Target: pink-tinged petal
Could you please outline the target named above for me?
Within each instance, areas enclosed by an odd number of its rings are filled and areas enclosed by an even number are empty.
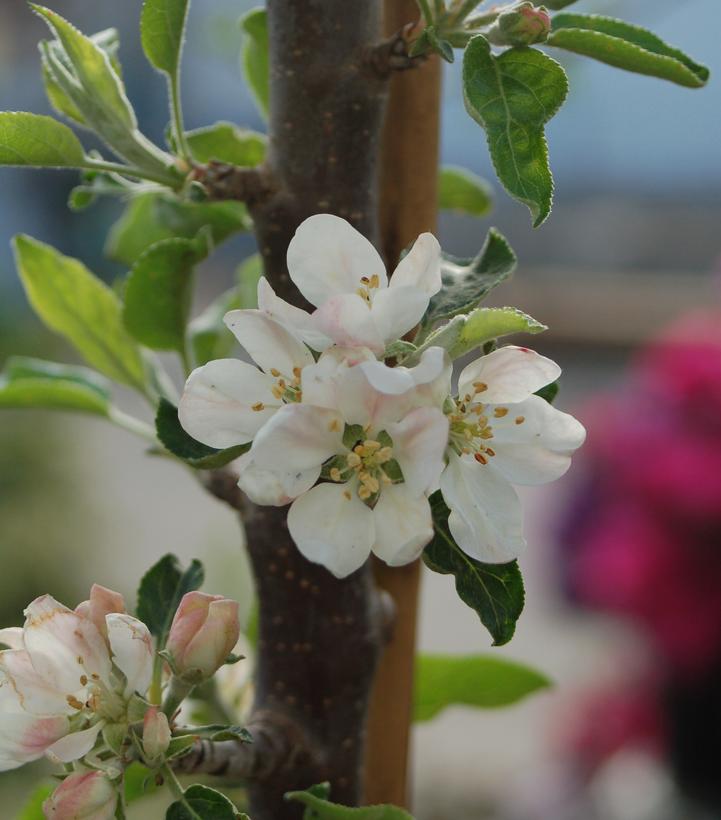
[[[104,723],[102,721],[87,729],[67,734],[49,746],[45,750],[50,759],[62,763],[69,763],[80,759],[90,752],[93,748]]]
[[[126,678],[125,696],[129,697],[135,692],[144,697],[151,682],[154,656],[151,635],[146,625],[130,615],[113,613],[106,616],[108,635],[114,663]]]
[[[296,336],[261,310],[234,310],[225,315],[224,322],[256,364],[267,373],[277,371],[288,380],[292,380],[295,368],[301,368],[314,362],[311,352]]]
[[[511,485],[489,465],[478,464],[471,456],[458,456],[451,452],[448,465],[441,477],[441,490],[446,503],[450,509],[449,528],[459,547],[471,557],[486,563],[506,563],[518,557],[525,550],[526,543],[522,533],[523,525],[520,501]]]
[[[58,691],[48,684],[45,679],[38,674],[31,662],[30,655],[24,650],[8,650],[0,653],[0,712],[8,708],[13,711],[22,710],[36,716],[63,715],[72,715],[76,711],[68,704],[67,697],[82,688],[78,678],[74,689],[70,692]]]
[[[63,716],[39,717],[23,714],[1,713],[0,718],[0,771],[15,768],[25,763],[38,759],[43,756],[48,748],[67,733],[69,726],[67,718]]]
[[[258,308],[271,318],[289,330],[313,350],[323,351],[332,345],[332,340],[320,332],[314,327],[310,313],[289,303],[277,296],[266,278],[262,277],[258,283]]]
[[[94,584],[91,588],[90,599],[79,604],[74,610],[77,614],[92,621],[103,636],[107,638],[105,616],[110,613],[122,613],[126,611],[123,595],[98,584]]]
[[[364,361],[376,361],[374,354],[367,348],[342,348],[334,346],[323,353],[316,363],[303,369],[301,377],[302,399],[303,403],[319,407],[338,409],[339,405],[339,388],[341,380],[348,369]]]
[[[108,682],[111,669],[111,661],[105,640],[91,621],[78,615],[46,594],[32,602],[25,611],[24,642],[34,668],[51,688],[73,694],[78,688],[81,676],[91,677],[96,674],[101,680]]]
[[[212,447],[223,448],[250,442],[261,427],[274,413],[282,402],[273,395],[272,390],[275,380],[248,363],[233,359],[219,359],[211,362],[193,371],[188,378],[179,406],[178,414],[181,425],[193,438]]]
[[[312,314],[313,326],[337,345],[345,347],[366,347],[377,353],[382,353],[385,347],[385,341],[378,329],[371,310],[365,300],[355,292],[331,296]]]
[[[375,293],[371,307],[371,316],[379,337],[383,340],[384,344],[400,339],[420,322],[427,309],[429,301],[428,295],[421,290],[413,287],[392,287]]]
[[[238,487],[256,504],[268,506],[284,506],[312,487],[319,478],[321,470],[320,466],[306,470],[291,472],[277,472],[261,469],[256,466],[253,459],[253,454],[249,452],[236,462],[239,474]]]
[[[43,804],[43,811],[47,820],[112,820],[115,816],[118,798],[117,790],[106,775],[98,771],[80,772],[69,775]]]
[[[391,277],[390,288],[411,287],[422,291],[429,297],[434,295],[441,289],[441,248],[436,238],[430,233],[423,233],[418,238],[411,249],[400,262]]]
[[[169,746],[171,739],[171,732],[167,717],[158,707],[152,706],[146,713],[144,717],[142,742],[145,756],[151,762],[162,759]]]
[[[0,629],[0,645],[4,645],[10,649],[16,650],[24,649],[23,636],[23,631],[21,627],[7,627],[9,628]]]
[[[499,404],[523,401],[542,387],[556,380],[561,375],[561,369],[556,363],[529,349],[508,345],[500,348],[472,362],[464,368],[459,377],[459,394],[461,398],[468,395],[483,403]]]
[[[322,565],[338,578],[346,577],[361,567],[369,556],[374,540],[373,513],[359,498],[349,485],[327,484],[317,486],[297,499],[290,508],[288,516],[288,526],[290,534],[301,553],[310,561]]]
[[[315,306],[321,306],[330,296],[353,293],[360,287],[362,278],[377,276],[381,287],[386,287],[387,275],[382,259],[371,243],[345,220],[331,214],[317,214],[306,219],[298,228],[288,247],[287,256],[288,271],[292,280],[306,299]]]
[[[185,650],[183,661],[186,669],[198,669],[207,676],[214,674],[224,663],[232,651],[239,637],[240,632],[239,613],[239,604],[235,601],[217,596],[210,604],[205,621],[202,626],[191,639]]]
[[[572,416],[556,409],[538,396],[532,396],[522,402],[501,407],[501,411],[508,411],[500,418],[494,418],[490,411],[493,439],[488,442],[496,454],[492,462],[494,467],[510,481],[517,484],[539,484],[553,481],[561,477],[570,467],[573,452],[583,444],[586,433],[585,428]]]
[[[433,526],[430,505],[425,495],[415,495],[405,483],[383,487],[380,497],[373,511],[375,526],[375,542],[373,546],[373,553],[390,566],[400,566],[414,561],[433,537]]]
[[[409,413],[401,422],[390,425],[386,428],[393,441],[393,456],[398,462],[402,471],[406,487],[411,495],[416,496],[427,491],[431,492],[437,488],[441,473],[445,465],[444,455],[448,442],[449,423],[447,417],[438,408],[422,407]]]

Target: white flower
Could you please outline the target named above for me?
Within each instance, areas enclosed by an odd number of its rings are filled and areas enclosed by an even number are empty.
[[[520,503],[512,484],[539,484],[556,480],[569,469],[572,454],[585,440],[585,429],[571,416],[555,409],[543,399],[533,394],[542,387],[556,380],[562,371],[554,362],[526,348],[505,346],[469,364],[460,374],[458,399],[455,408],[449,413],[450,429],[448,464],[441,477],[441,491],[450,510],[449,527],[454,539],[469,556],[487,563],[505,563],[517,557],[525,547]]]
[[[389,281],[383,261],[371,243],[342,218],[328,214],[317,214],[306,219],[298,228],[288,247],[287,262],[290,277],[307,301],[317,308],[312,315],[285,302],[276,295],[266,280],[261,279],[258,291],[259,309],[289,327],[314,350],[324,350],[333,343],[345,347],[367,347],[376,354],[381,354],[387,344],[400,338],[418,324],[427,309],[429,299],[441,289],[440,246],[432,233],[421,234],[407,255],[401,260]]]
[[[25,611],[26,619],[23,629],[2,630],[0,641],[12,647],[0,653],[0,770],[11,769],[47,754],[64,763],[80,759],[91,750],[104,724],[125,720],[128,702],[135,691],[144,694],[149,685],[152,673],[153,655],[150,635],[145,625],[125,613],[111,612],[105,615],[106,639],[91,618],[72,611],[47,595],[34,600]]]

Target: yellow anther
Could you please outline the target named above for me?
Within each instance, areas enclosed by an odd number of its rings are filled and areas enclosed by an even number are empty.
[[[525,419],[525,417],[523,416],[517,416],[515,420],[515,424],[518,425],[524,423]]]
[[[285,389],[287,385],[286,381],[284,379],[280,378],[279,380],[278,378],[278,386],[283,389]]]
[[[487,384],[479,381],[479,382],[473,382],[474,392],[477,394],[485,391],[489,388]]]
[[[361,464],[361,458],[356,452],[352,452],[346,456],[346,460],[349,468],[354,469]]]
[[[493,434],[491,429],[486,428],[481,432],[480,437],[481,438],[485,440],[493,438]]]
[[[331,480],[339,483],[342,479],[342,475],[340,470],[336,467],[330,469],[330,474]]]
[[[370,279],[370,278],[366,276],[362,276],[360,280],[362,284],[367,285],[369,285],[371,280]]]
[[[265,409],[265,406],[263,402],[257,402],[251,406],[251,409],[256,412],[261,411]]]
[[[375,274],[371,276],[370,281],[370,288],[376,289],[380,287],[380,282],[378,274]]]
[[[367,455],[370,455],[381,448],[381,444],[376,440],[368,439],[363,442],[363,445]]]
[[[487,455],[492,457],[496,455],[495,451],[491,448],[486,446],[485,451]]]
[[[358,475],[359,480],[364,483],[370,479],[370,475],[371,474],[366,471],[361,471]]]
[[[381,448],[376,454],[375,459],[378,464],[383,464],[391,460],[393,456],[393,451],[390,446],[386,446]]]
[[[293,374],[296,379],[300,379],[301,377],[301,368],[297,366],[293,368]]]
[[[273,387],[271,391],[273,395],[276,399],[281,400],[283,396],[284,392],[281,388],[276,385],[276,386]]]
[[[345,490],[343,493],[343,495],[349,502],[352,498],[352,496],[350,491],[349,490]]]
[[[463,401],[466,403],[470,403],[472,398],[470,394],[466,394],[464,397]]]
[[[364,484],[358,491],[358,495],[361,500],[367,500],[371,497],[372,493]]]
[[[68,695],[66,698],[67,703],[74,709],[81,711],[84,707],[83,703],[80,701],[73,695]]]
[[[478,452],[474,454],[474,459],[478,462],[484,465],[488,463],[487,459],[484,454]]]
[[[281,375],[280,371],[274,368],[271,368],[270,372],[272,376],[276,378],[280,376]]]
[[[494,410],[494,416],[497,418],[502,418],[507,415],[509,411],[508,408],[502,407],[496,407]]]
[[[380,485],[378,479],[373,476],[368,475],[365,479],[361,479],[363,487],[369,490],[371,494],[377,493],[380,489]]]

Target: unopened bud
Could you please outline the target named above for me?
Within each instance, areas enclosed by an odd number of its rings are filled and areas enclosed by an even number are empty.
[[[150,764],[161,762],[170,744],[171,734],[167,716],[154,705],[145,713],[142,742],[146,760]]]
[[[500,14],[488,33],[488,38],[494,45],[523,46],[544,42],[551,30],[551,19],[547,9],[543,6],[536,7],[530,0],[524,0]]]
[[[78,615],[91,621],[107,641],[108,634],[105,617],[112,613],[126,613],[124,600],[121,594],[97,584],[94,584],[91,589],[89,600],[80,603],[75,610]]]
[[[106,775],[97,771],[83,773],[75,773],[66,778],[62,783],[43,804],[44,817],[48,820],[112,820],[115,816],[118,796],[115,788]]]

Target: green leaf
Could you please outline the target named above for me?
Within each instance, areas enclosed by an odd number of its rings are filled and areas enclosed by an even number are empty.
[[[107,417],[110,411],[109,388],[108,382],[101,376],[93,371],[83,367],[61,364],[23,357],[13,357],[6,362],[5,370],[0,376],[0,408],[39,408],[80,411]]]
[[[517,333],[524,333],[535,334],[545,331],[547,327],[516,308],[506,307],[502,308],[478,308],[467,316],[459,330],[458,336],[453,345],[448,350],[449,356],[454,360],[472,351],[489,341],[505,336]]]
[[[424,562],[431,570],[443,574],[452,574],[455,579],[456,590],[461,600],[474,610],[492,637],[496,646],[506,644],[513,636],[516,623],[523,609],[525,596],[521,573],[516,561],[505,564],[485,564],[467,556],[455,542],[448,527],[449,510],[439,490],[430,497],[434,526],[434,538],[423,553]]]
[[[270,85],[269,80],[269,47],[267,17],[266,10],[262,8],[256,8],[249,11],[241,20],[241,25],[243,36],[241,59],[245,79],[254,97],[257,106],[263,117],[267,120],[269,109]]]
[[[578,1],[579,0],[544,0],[543,4],[547,9],[552,10],[560,10],[569,6]]]
[[[158,790],[159,786],[156,784],[154,773],[149,769],[137,761],[133,761],[125,770],[124,781],[126,802],[130,803],[149,795]]]
[[[329,792],[328,784],[320,784],[305,791],[288,792],[285,796],[287,800],[299,802],[305,806],[304,820],[413,820],[412,816],[402,809],[389,805],[379,805],[360,808],[352,808],[332,803],[325,799]]]
[[[219,792],[206,786],[200,785],[193,785],[184,791],[184,802],[176,801],[167,809],[166,820],[214,820],[236,820],[238,813],[236,809],[229,799]]]
[[[155,68],[172,76],[178,73],[184,37],[189,1],[185,0],[145,0],[142,10],[140,26],[142,46],[149,61]]]
[[[228,122],[219,122],[213,125],[186,133],[186,137],[196,161],[207,163],[214,160],[238,166],[252,167],[263,163],[267,150],[267,138],[263,134],[247,129],[242,129]]]
[[[172,738],[165,755],[166,760],[172,760],[181,757],[190,751],[197,741],[197,734],[185,735]]]
[[[488,232],[484,245],[475,258],[469,259],[460,259],[443,253],[441,272],[442,276],[442,288],[431,300],[423,322],[424,327],[429,327],[437,322],[468,311],[476,307],[492,289],[511,276],[516,266],[516,256],[503,236],[492,227]]]
[[[489,149],[499,179],[511,196],[526,204],[532,213],[534,228],[543,223],[550,213],[553,193],[553,181],[549,165],[544,126],[558,110],[566,98],[568,87],[567,75],[558,63],[537,49],[526,47],[510,48],[497,57],[492,53],[490,45],[483,36],[471,38],[464,54],[463,69],[464,97],[467,111],[486,131]]]
[[[225,465],[239,457],[250,449],[250,443],[238,445],[224,449],[218,449],[210,447],[195,440],[183,429],[179,422],[177,408],[170,402],[165,399],[161,399],[156,416],[156,428],[159,440],[168,451],[198,469],[216,469]]]
[[[191,730],[195,737],[206,738],[214,741],[231,740],[239,741],[243,743],[253,743],[252,735],[245,728],[233,725],[212,724],[201,726],[193,726]]]
[[[534,394],[542,398],[550,404],[552,404],[557,396],[560,389],[560,385],[558,381],[556,381],[544,386]]]
[[[204,567],[198,560],[193,560],[187,570],[182,571],[177,557],[171,554],[165,554],[141,579],[137,597],[137,617],[146,624],[152,634],[156,637],[158,648],[163,648],[174,615],[183,596],[187,593],[198,589],[204,581]]]
[[[106,244],[106,253],[111,259],[131,266],[145,250],[159,241],[178,237],[192,240],[205,226],[210,229],[215,247],[234,233],[248,229],[252,226],[245,207],[241,202],[194,202],[184,201],[170,195],[149,193],[133,199],[120,219],[112,228]]]
[[[91,273],[80,261],[63,255],[53,248],[24,235],[19,235],[13,240],[19,274],[31,304],[46,325],[69,340],[92,366],[111,379],[143,391],[145,386],[145,372],[140,348],[124,327],[122,320],[122,305],[115,292]]]
[[[693,61],[681,51],[670,46],[650,31],[623,21],[603,16],[566,13],[553,17],[552,30],[547,43],[600,61],[622,69],[667,80],[688,88],[700,88],[708,82],[710,72],[708,68]]]
[[[51,117],[21,112],[0,112],[0,165],[43,167],[81,167],[84,163],[84,150],[78,139],[71,129]]]
[[[493,204],[492,200],[493,194],[492,189],[488,182],[465,168],[453,166],[443,166],[439,172],[439,208],[477,217],[482,217],[488,214],[492,209]]]
[[[236,342],[235,338],[225,325],[222,319],[227,312],[245,307],[242,303],[237,286],[223,293],[188,325],[188,336],[196,366],[200,366],[214,359],[226,358],[234,348]]]
[[[36,788],[21,810],[16,820],[45,820],[46,816],[42,809],[42,805],[53,792],[57,784],[43,783]]]
[[[502,658],[484,655],[471,655],[461,656],[420,654],[416,660],[414,721],[418,722],[427,721],[433,718],[448,706],[463,705],[481,708],[498,708],[516,703],[539,689],[548,688],[551,684],[545,675],[525,665]]]

